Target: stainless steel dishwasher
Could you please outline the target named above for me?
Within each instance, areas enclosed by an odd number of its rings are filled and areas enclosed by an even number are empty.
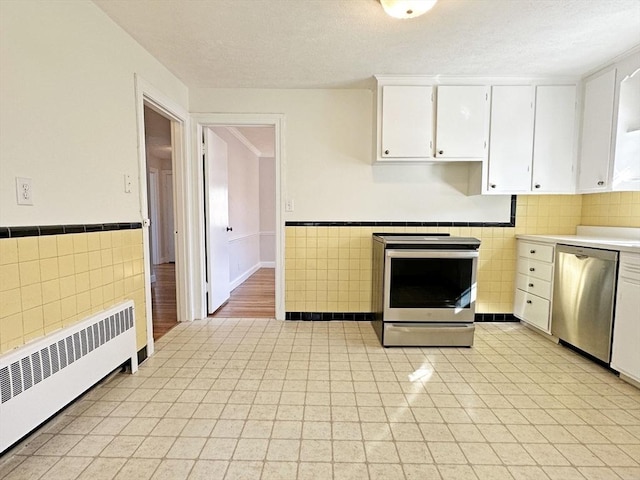
[[[604,250],[566,245],[558,245],[556,250],[551,331],[553,335],[604,362],[610,363],[614,304],[618,255],[617,251]]]

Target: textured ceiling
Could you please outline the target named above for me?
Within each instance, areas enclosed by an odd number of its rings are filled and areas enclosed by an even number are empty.
[[[388,17],[376,0],[93,0],[96,4],[189,87],[308,88],[346,88],[369,87],[373,74],[476,75],[520,76],[537,75],[579,75],[591,70],[640,43],[640,0],[440,0],[431,12],[417,19],[399,20]]]

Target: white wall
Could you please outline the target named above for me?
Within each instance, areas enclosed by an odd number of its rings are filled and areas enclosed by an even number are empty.
[[[135,72],[186,109],[188,102],[188,89],[180,81],[115,24],[93,3],[86,1],[24,1],[1,0],[0,7],[0,141],[0,224],[5,226],[141,221],[140,213],[134,78]],[[15,176],[32,177],[34,206],[16,206]],[[124,174],[132,175],[134,186],[132,193],[124,194]]]
[[[234,229],[229,234],[229,256],[230,280],[232,288],[236,286],[258,267],[260,260],[260,213],[259,190],[259,158],[245,146],[225,128],[219,127],[211,127],[212,131],[228,144],[228,175],[229,225]]]
[[[259,188],[260,218],[260,262],[271,264],[275,262],[275,232],[276,224],[275,185],[276,181],[275,158],[271,157],[264,157],[259,159]]]
[[[285,185],[284,196],[294,200],[295,211],[285,213],[285,221],[481,221],[487,222],[509,221],[510,196],[467,196],[467,165],[371,166],[374,117],[371,90],[266,90],[244,89],[190,89],[190,111],[195,112],[266,113],[285,113],[284,141]]]

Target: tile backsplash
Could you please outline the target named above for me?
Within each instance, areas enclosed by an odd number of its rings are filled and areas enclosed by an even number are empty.
[[[135,303],[138,349],[146,345],[146,325],[142,229],[124,230],[0,239],[0,354],[28,341],[79,321],[124,299],[133,299]]]
[[[611,192],[609,193],[603,193],[583,195],[582,221],[582,225],[610,226],[625,227],[640,227],[640,192]]]
[[[331,227],[299,226],[286,227],[285,252],[286,285],[285,302],[287,311],[307,312],[371,312],[371,292],[372,284],[371,257],[372,241],[371,236],[373,232],[431,232],[448,233],[452,235],[477,237],[482,241],[478,271],[478,293],[476,309],[478,313],[509,313],[513,311],[513,300],[515,269],[515,234],[542,234],[549,233],[572,234],[581,222],[582,196],[553,195],[549,196],[518,196],[515,227]]]

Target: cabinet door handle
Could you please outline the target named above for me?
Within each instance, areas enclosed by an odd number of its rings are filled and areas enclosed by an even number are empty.
[[[444,151],[443,150],[439,150],[438,153],[439,155],[443,155],[444,153]]]
[[[388,155],[390,153],[389,150],[385,150],[384,153],[386,155]]]
[[[530,254],[535,254],[536,252],[536,250],[532,249],[531,251],[530,249]]]
[[[535,270],[535,268],[534,267],[530,267],[529,270],[530,272],[534,272]]]
[[[495,189],[496,188],[496,184],[492,184],[489,186],[493,189]]]
[[[531,288],[535,286],[534,285],[533,283],[529,283],[528,286],[529,287]]]
[[[233,228],[231,227],[226,227],[226,231],[229,232],[229,231],[233,231]]]
[[[528,304],[532,304],[532,301],[531,300],[527,300],[526,303]]]
[[[535,184],[535,188],[538,189],[542,186],[539,184]]]
[[[604,185],[604,181],[598,181],[597,184],[598,186],[602,186]]]

